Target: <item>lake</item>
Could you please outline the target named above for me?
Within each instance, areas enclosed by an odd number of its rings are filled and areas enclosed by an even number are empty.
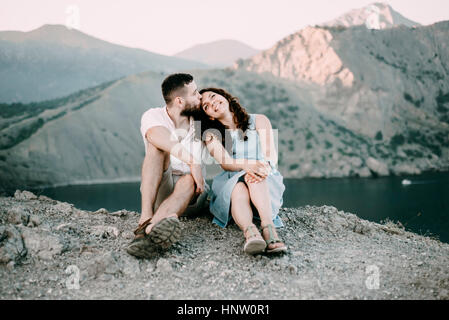
[[[417,176],[412,176],[369,178],[308,179],[285,179],[284,207],[298,207],[308,205],[332,205],[338,209],[353,213],[364,219],[377,222],[389,219],[395,222],[399,221],[409,230],[419,234],[437,236],[441,241],[449,243],[449,172],[442,173],[427,173]],[[51,188],[34,191],[38,194],[42,194],[57,200],[74,204],[77,208],[93,211],[102,208],[112,211],[123,209],[140,212],[140,200],[139,183],[116,183],[118,184],[81,185]],[[411,181],[410,185],[405,186],[401,183],[404,178]]]

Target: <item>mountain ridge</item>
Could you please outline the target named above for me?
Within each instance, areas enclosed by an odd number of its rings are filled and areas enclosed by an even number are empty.
[[[96,38],[74,29],[70,30],[61,25],[46,25],[40,28],[27,32],[20,32],[10,31],[0,32],[0,97],[0,102],[10,103],[15,102],[35,102],[63,97],[71,93],[139,72],[152,71],[166,73],[184,69],[203,68],[207,66],[198,62],[162,55],[137,48],[130,48],[112,43]]]
[[[224,67],[231,66],[234,61],[240,58],[247,58],[259,52],[260,50],[253,48],[246,44],[240,41],[231,39],[223,39],[210,42],[198,44],[184,50],[174,55],[174,56],[201,62],[214,67]]]
[[[320,24],[320,26],[336,27],[341,26],[347,27],[359,25],[367,25],[373,28],[380,29],[390,28],[401,25],[404,25],[408,27],[420,26],[420,24],[405,17],[401,14],[393,9],[391,6],[386,3],[379,2],[375,2],[361,8],[353,9],[330,21]]]

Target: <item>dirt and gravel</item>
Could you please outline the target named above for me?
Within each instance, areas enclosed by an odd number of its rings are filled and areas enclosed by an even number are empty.
[[[244,238],[235,223],[223,229],[212,224],[210,214],[206,213],[197,217],[181,218],[183,228],[181,240],[166,251],[149,250],[147,259],[136,259],[124,250],[133,237],[132,231],[137,225],[139,213],[124,210],[112,212],[102,209],[92,212],[80,210],[71,205],[25,191],[17,191],[14,197],[0,197],[0,299],[247,299],[449,299],[449,244],[406,231],[400,225],[390,222],[379,224],[360,219],[356,215],[341,211],[331,206],[291,208],[282,208],[280,214],[286,226],[277,232],[289,247],[288,254],[247,256],[243,251]]]

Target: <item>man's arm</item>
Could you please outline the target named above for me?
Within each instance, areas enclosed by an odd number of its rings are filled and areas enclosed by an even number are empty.
[[[196,159],[182,144],[173,137],[168,129],[162,126],[154,126],[147,130],[145,137],[146,137],[147,141],[153,145],[157,148],[174,156],[180,160],[188,164],[191,170],[191,174],[195,181],[197,186],[196,192],[200,193],[204,191],[204,181],[201,170],[201,160]]]
[[[193,155],[178,141],[173,137],[168,129],[162,126],[156,126],[149,129],[146,133],[146,139],[157,148],[165,152],[169,153],[190,166],[196,164],[200,165],[201,163],[193,157]]]

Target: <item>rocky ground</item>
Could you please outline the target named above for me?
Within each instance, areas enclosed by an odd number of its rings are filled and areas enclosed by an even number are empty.
[[[126,211],[108,212],[103,209],[93,212],[79,210],[70,204],[56,201],[43,196],[38,197],[27,191],[17,191],[14,197],[0,198],[0,299],[270,299],[449,299],[449,245],[434,239],[405,231],[401,226],[393,223],[377,224],[360,219],[355,215],[327,206],[319,207],[283,208],[280,214],[286,225],[279,233],[289,247],[288,254],[273,256],[264,255],[250,256],[243,253],[243,237],[235,224],[223,229],[213,225],[209,214],[193,218],[181,218],[183,225],[183,239],[166,252],[150,251],[148,259],[137,259],[127,254],[125,248],[132,238],[139,217],[138,213]]]

